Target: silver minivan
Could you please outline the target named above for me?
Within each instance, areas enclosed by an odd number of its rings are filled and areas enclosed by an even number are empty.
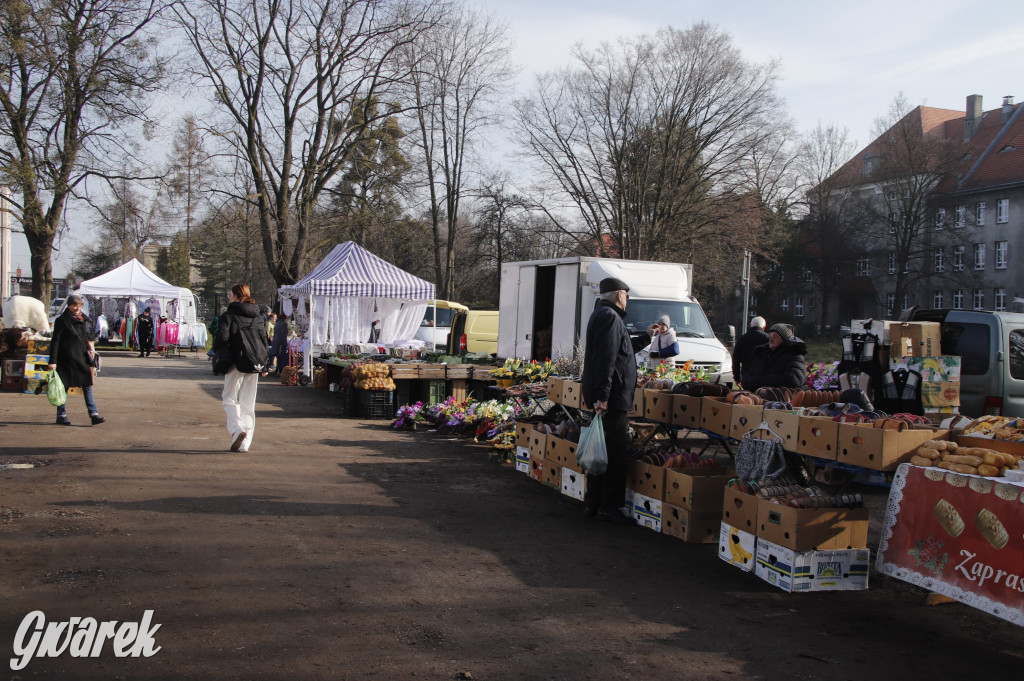
[[[963,310],[914,310],[909,317],[916,321],[936,321],[941,323],[941,347],[943,355],[961,356],[960,413],[969,416],[992,414],[1024,418],[1024,313]]]

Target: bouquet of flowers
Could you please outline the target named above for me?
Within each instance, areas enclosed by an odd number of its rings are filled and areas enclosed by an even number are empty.
[[[806,387],[810,389],[819,390],[839,389],[839,383],[837,369],[840,362],[836,361],[831,363],[810,363],[807,365],[806,378]]]

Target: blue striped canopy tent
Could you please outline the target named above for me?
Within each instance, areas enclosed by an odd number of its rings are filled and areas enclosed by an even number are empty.
[[[387,262],[351,241],[338,245],[308,274],[295,284],[281,287],[281,293],[287,295],[295,294],[354,297],[397,298],[409,300],[434,300],[436,286]]]

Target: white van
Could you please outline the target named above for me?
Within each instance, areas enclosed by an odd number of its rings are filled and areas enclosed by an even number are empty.
[[[648,327],[661,315],[668,315],[677,335],[680,351],[675,360],[678,366],[692,360],[694,368],[706,370],[713,382],[732,383],[731,358],[728,351],[716,336],[699,303],[692,295],[692,264],[624,260],[590,257],[572,257],[537,261],[506,263],[502,265],[499,305],[498,356],[543,360],[547,358],[574,357],[586,336],[586,328],[598,298],[599,282],[608,277],[617,277],[631,286],[625,321],[631,335],[645,334]],[[638,363],[643,362],[647,354],[640,353]]]
[[[431,301],[427,307],[419,328],[415,334],[415,338],[424,341],[428,348],[444,349],[451,329],[453,318],[456,312],[466,312],[469,308],[458,303],[442,300]],[[434,314],[435,310],[436,303],[436,320]]]

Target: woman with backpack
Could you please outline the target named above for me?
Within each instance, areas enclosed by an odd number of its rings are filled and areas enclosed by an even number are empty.
[[[266,321],[251,295],[249,286],[244,284],[234,284],[231,289],[227,310],[220,318],[214,340],[215,370],[222,369],[225,373],[222,401],[227,417],[227,428],[231,437],[230,451],[247,452],[251,444],[255,427],[255,404],[259,376],[267,373]],[[230,367],[225,359],[221,367],[216,366],[220,357],[230,357]]]

